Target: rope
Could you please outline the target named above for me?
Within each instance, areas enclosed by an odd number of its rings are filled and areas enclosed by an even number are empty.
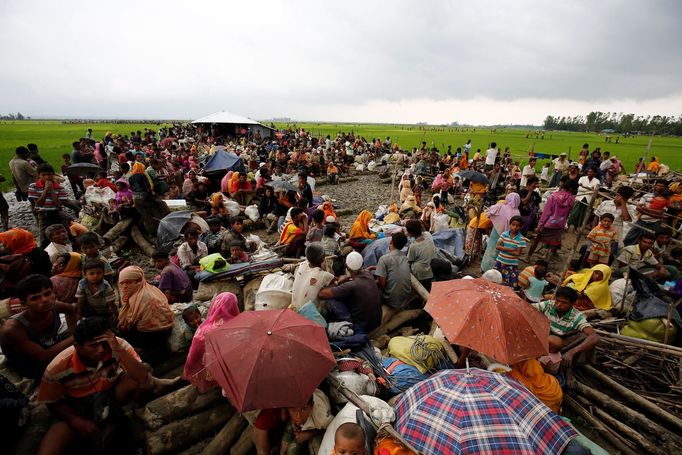
[[[430,368],[428,365],[429,360],[433,361],[433,365],[438,365],[444,363],[446,360],[444,353],[443,355],[442,346],[438,343],[428,341],[424,335],[417,335],[410,349],[410,352],[412,359],[419,363],[431,373],[437,372],[438,370],[434,368]]]

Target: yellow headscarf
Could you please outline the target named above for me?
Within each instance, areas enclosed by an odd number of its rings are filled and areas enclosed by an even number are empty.
[[[239,172],[233,172],[233,173],[229,180],[228,185],[228,192],[232,194],[233,193],[237,191],[237,186],[240,174]]]
[[[141,174],[145,173],[146,169],[143,163],[139,162],[135,162],[132,167],[131,170],[131,174]]]
[[[222,193],[218,192],[216,192],[211,196],[210,201],[212,207],[214,208],[218,208],[224,201]]]
[[[553,411],[558,414],[562,402],[563,394],[557,378],[544,372],[541,364],[535,359],[530,359],[512,365],[512,371],[508,374],[524,385],[539,399]]]
[[[63,271],[58,275],[63,277],[74,278],[80,278],[82,275],[81,254],[71,252],[64,255],[67,259],[64,265]]]
[[[367,239],[373,237],[369,230],[368,224],[372,217],[372,215],[368,210],[363,210],[358,216],[356,220],[353,224],[350,231],[349,236],[350,239],[354,239],[358,238]]]
[[[569,282],[573,282],[575,291],[584,292],[587,297],[589,297],[595,307],[601,309],[608,310],[612,308],[612,302],[611,293],[609,287],[609,279],[611,275],[611,268],[603,264],[598,264],[592,268],[570,276],[562,283],[566,286]],[[594,271],[600,271],[603,275],[602,281],[589,283]]]

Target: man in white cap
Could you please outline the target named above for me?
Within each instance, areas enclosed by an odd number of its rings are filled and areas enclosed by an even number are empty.
[[[560,154],[559,158],[556,158],[552,161],[554,166],[554,174],[550,182],[549,187],[557,187],[561,178],[567,170],[570,164],[569,160],[567,159],[567,155],[565,152]]]
[[[354,251],[346,257],[346,268],[349,274],[340,278],[335,286],[325,287],[319,291],[318,298],[327,300],[327,306],[331,321],[345,321],[352,322],[355,334],[362,333],[369,333],[380,325],[382,316],[380,296],[379,290],[373,276],[367,271],[362,269],[363,261],[362,255]]]

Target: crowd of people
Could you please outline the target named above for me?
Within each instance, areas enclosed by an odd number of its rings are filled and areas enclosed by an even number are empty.
[[[576,163],[563,153],[555,157],[530,153],[524,166],[494,142],[474,152],[472,141],[443,151],[423,144],[407,152],[389,138],[367,140],[350,132],[319,138],[302,129],[281,130],[269,139],[245,129],[233,137],[219,136],[213,128],[179,125],[96,138],[90,129],[65,157],[59,173],[41,158],[36,145],[18,147],[10,164],[17,200],[29,206],[36,219],[38,236],[21,227],[9,228],[6,201],[0,201],[3,280],[0,286],[0,343],[7,367],[36,384],[39,402],[46,404],[57,420],[44,436],[37,453],[65,453],[77,442],[112,444],[115,439],[101,439],[106,425],[123,420],[120,405],[175,386],[177,381],[154,378],[146,363],[165,358],[169,338],[178,323],[188,352],[184,376],[202,392],[217,386],[205,368],[205,336],[242,312],[245,305],[231,292],[218,293],[203,314],[193,296],[202,282],[237,265],[256,263],[264,248],[295,261],[289,308],[323,325],[333,346],[353,352],[363,351],[380,328],[402,310],[424,306],[414,293],[429,292],[433,282],[459,278],[464,267],[492,282],[509,287],[550,320],[549,355],[509,365],[506,371],[558,414],[566,372],[574,362],[590,361],[599,337],[580,310],[615,308],[609,284],[634,270],[682,294],[682,248],[674,247],[682,201],[682,184],[664,181],[667,168],[654,156],[646,168],[640,159],[634,174],[644,182],[638,195],[619,158],[584,145]],[[304,407],[260,411],[254,418],[254,443],[259,454],[267,454],[278,443],[283,454],[307,453],[307,440],[322,440],[333,416],[330,398],[319,388]],[[181,200],[193,213],[175,243],[158,245],[150,260],[156,272],[105,257],[100,235],[123,220],[132,219],[153,239],[172,202]],[[348,230],[344,230],[334,202],[314,189],[322,178],[333,185],[356,170],[374,171],[380,179],[397,180],[396,202],[360,212]],[[334,430],[333,454],[367,454],[364,429],[356,423],[347,421]],[[566,232],[574,231],[586,241],[567,270],[555,271],[557,250],[571,249]],[[462,231],[462,258],[441,252],[439,233]],[[205,171],[206,161],[219,152],[238,156],[238,164],[219,173]],[[458,355],[455,364],[446,362],[439,368],[462,368],[475,352],[443,342]],[[262,228],[266,236],[277,231],[277,240],[270,246],[244,232],[247,225]],[[103,191],[110,196],[97,204],[90,196]],[[547,258],[534,257],[541,245],[547,249]],[[182,304],[180,321],[172,309]],[[272,436],[284,431],[280,445]]]

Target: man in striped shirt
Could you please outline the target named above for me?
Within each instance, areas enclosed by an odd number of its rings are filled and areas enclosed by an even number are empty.
[[[570,367],[575,356],[582,353],[586,353],[594,348],[598,342],[599,338],[597,334],[581,312],[573,307],[578,297],[577,292],[573,289],[566,287],[558,287],[554,301],[545,301],[532,304],[535,309],[545,315],[550,320],[550,334],[559,336],[565,339],[570,338],[582,338],[582,342],[562,354],[564,367]],[[566,345],[573,344],[566,341]]]
[[[74,331],[74,345],[67,348],[54,358],[45,371],[39,390],[38,400],[46,404],[51,412],[58,420],[48,430],[37,449],[37,453],[66,453],[77,443],[90,445],[105,444],[103,438],[105,428],[125,421],[125,416],[119,408],[141,391],[151,391],[159,380],[153,378],[131,345],[111,332],[107,321],[101,318],[87,318],[81,320]]]
[[[55,173],[53,167],[49,164],[40,164],[37,169],[40,178],[35,182],[30,184],[28,188],[28,199],[33,203],[34,211],[38,216],[41,241],[41,248],[45,248],[50,243],[45,234],[46,227],[55,224],[61,224],[66,226],[62,214],[62,207],[66,202],[68,205],[68,197],[66,193],[59,183],[55,179]]]

